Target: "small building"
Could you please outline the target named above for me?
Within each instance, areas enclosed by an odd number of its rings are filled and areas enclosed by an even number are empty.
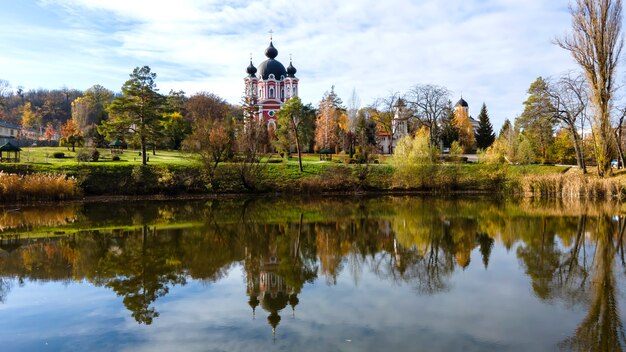
[[[0,120],[0,146],[8,142],[13,141],[20,136],[21,126],[8,122]]]

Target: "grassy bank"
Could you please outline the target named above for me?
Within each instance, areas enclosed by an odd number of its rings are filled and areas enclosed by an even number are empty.
[[[96,162],[77,162],[73,153],[61,148],[25,148],[21,163],[0,163],[0,172],[19,175],[54,175],[51,179],[63,179],[74,184],[77,191],[68,191],[50,186],[51,182],[40,182],[43,190],[27,194],[3,180],[1,200],[37,199],[38,192],[45,195],[41,200],[64,199],[80,196],[113,195],[149,195],[261,193],[302,194],[319,194],[327,192],[417,192],[438,193],[469,192],[503,194],[521,194],[539,197],[584,197],[596,199],[620,197],[626,194],[623,185],[626,174],[604,180],[571,172],[570,167],[530,165],[526,166],[470,164],[438,164],[414,167],[399,174],[383,157],[378,164],[362,165],[346,164],[335,161],[320,161],[318,156],[310,155],[304,157],[304,172],[299,171],[296,158],[284,161],[275,157],[261,166],[246,169],[235,163],[220,163],[212,178],[208,177],[199,160],[193,154],[157,151],[156,155],[150,155],[149,166],[142,166],[138,152],[129,150],[120,155],[120,160],[112,160],[109,150],[100,150],[100,159]],[[53,158],[53,154],[61,151],[65,154],[63,158]],[[55,199],[54,192],[59,194]]]

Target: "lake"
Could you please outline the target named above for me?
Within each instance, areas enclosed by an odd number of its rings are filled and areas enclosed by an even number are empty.
[[[625,344],[623,320],[626,315],[626,271],[625,252],[626,213],[621,205],[476,199],[439,199],[415,197],[376,197],[353,199],[255,199],[113,202],[1,208],[0,213],[0,347],[4,351],[508,351],[621,351]]]

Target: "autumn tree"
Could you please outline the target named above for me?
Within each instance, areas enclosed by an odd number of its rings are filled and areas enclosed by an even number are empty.
[[[303,171],[301,155],[301,146],[312,136],[313,130],[313,126],[312,121],[315,117],[310,108],[303,105],[299,97],[291,97],[276,114],[276,122],[278,126],[276,133],[279,143],[285,146],[285,140],[289,144],[294,143],[298,154],[299,170]]]
[[[318,111],[315,128],[315,139],[316,147],[319,151],[326,150],[335,151],[340,143],[340,128],[339,123],[343,113],[341,105],[342,104],[341,100],[334,91],[334,85],[330,92],[326,92],[322,100],[320,101]]]
[[[570,8],[572,19],[572,33],[556,40],[559,46],[570,52],[574,59],[582,69],[589,84],[589,89],[591,104],[593,108],[593,125],[599,176],[607,176],[611,173],[610,160],[610,149],[611,127],[610,120],[611,106],[615,89],[615,80],[616,70],[623,45],[623,38],[621,34],[622,20],[622,5],[621,0],[576,0],[575,5]]]
[[[474,128],[471,122],[467,109],[460,107],[454,110],[454,125],[458,131],[459,135],[459,142],[463,148],[464,153],[469,153],[473,150],[475,143],[475,139]]]
[[[194,126],[193,132],[185,139],[184,144],[185,149],[196,153],[200,156],[210,180],[212,180],[219,163],[223,161],[231,148],[233,142],[230,131],[224,125],[221,121],[212,121],[208,117],[202,122],[198,121]]]
[[[61,135],[60,144],[68,148],[69,149],[70,145],[73,153],[75,150],[75,146],[83,145],[84,139],[82,133],[73,119],[69,119],[61,128]]]
[[[199,92],[186,99],[184,103],[184,107],[185,115],[192,123],[201,119],[209,118],[212,120],[221,120],[232,114],[233,107],[222,98],[212,93],[206,92]]]
[[[31,102],[26,102],[22,107],[22,111],[21,116],[22,126],[26,128],[31,128],[40,125],[42,121],[41,118],[41,114],[39,110],[32,107]]]
[[[481,110],[478,117],[479,123],[476,133],[476,144],[478,148],[484,150],[490,146],[495,140],[495,134],[492,125],[490,121],[485,103],[482,104]]]
[[[49,143],[54,137],[56,133],[53,126],[52,122],[48,122],[46,129],[44,133],[44,136]]]
[[[108,109],[110,116],[110,121],[105,121],[104,124],[107,128],[109,134],[121,131],[129,131],[132,135],[139,143],[141,147],[142,157],[142,164],[147,166],[147,154],[146,156],[147,144],[150,142],[154,143],[157,135],[161,132],[162,128],[161,119],[164,99],[158,92],[155,81],[157,73],[153,73],[148,66],[135,68],[130,75],[130,79],[126,81],[122,87],[122,95],[113,100]]]

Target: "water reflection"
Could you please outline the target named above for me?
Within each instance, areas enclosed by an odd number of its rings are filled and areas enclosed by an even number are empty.
[[[186,285],[192,279],[209,285],[225,278],[234,266],[241,265],[244,271],[246,300],[240,303],[249,305],[251,318],[263,317],[274,335],[287,314],[295,317],[305,286],[316,284],[337,285],[342,272],[348,273],[356,287],[363,272],[369,272],[395,285],[411,286],[416,295],[434,295],[453,290],[453,275],[474,266],[489,271],[491,254],[496,245],[505,248],[515,256],[529,279],[535,296],[548,304],[562,303],[569,307],[585,307],[587,314],[573,333],[559,344],[562,349],[582,351],[622,351],[625,340],[619,307],[618,278],[624,268],[624,236],[626,221],[620,208],[607,205],[600,207],[587,204],[518,204],[473,200],[429,200],[417,198],[384,198],[352,202],[337,200],[312,201],[254,200],[88,204],[64,207],[11,209],[0,211],[0,235],[0,303],[10,296],[14,278],[18,283],[58,281],[65,282],[85,281],[99,287],[106,287],[122,298],[123,303],[137,323],[151,325],[159,315],[154,303],[168,294],[173,287]]]

